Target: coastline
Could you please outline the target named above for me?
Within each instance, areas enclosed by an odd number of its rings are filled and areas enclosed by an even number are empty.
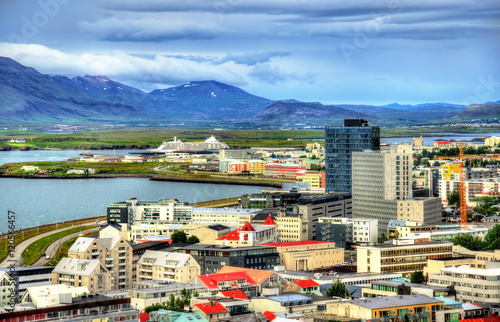
[[[95,178],[95,179],[118,178],[149,178],[149,180],[160,181],[182,182],[201,183],[226,184],[233,185],[265,186],[280,188],[283,186],[283,183],[262,181],[254,180],[256,181],[242,180],[231,180],[212,178],[201,178],[179,177],[164,176],[155,174],[106,174],[84,175],[60,176],[29,175],[0,174],[0,178],[36,179],[90,179]]]

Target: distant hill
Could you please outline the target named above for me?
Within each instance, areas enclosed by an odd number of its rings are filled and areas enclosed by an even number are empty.
[[[175,87],[160,89],[148,93],[112,80],[105,76],[79,76],[72,78],[44,75],[32,68],[24,66],[9,58],[0,57],[0,122],[5,124],[22,122],[83,124],[116,122],[139,123],[149,122],[188,121],[234,122],[256,127],[263,125],[270,127],[301,125],[321,126],[328,124],[341,124],[344,118],[365,118],[376,124],[394,125],[436,123],[447,121],[467,121],[479,119],[492,119],[500,117],[499,101],[467,106],[445,103],[426,103],[414,105],[403,105],[394,103],[382,106],[341,104],[327,105],[316,102],[301,102],[293,99],[276,101],[253,95],[237,87],[211,80],[201,81],[192,81]]]
[[[265,125],[275,124],[288,125],[298,124],[311,125],[342,124],[344,118],[369,118],[371,115],[360,113],[355,111],[332,106],[327,106],[317,102],[311,103],[289,100],[285,101],[279,101],[274,103],[261,112],[254,116],[250,121],[254,123]]]
[[[493,119],[495,118],[500,119],[500,101],[496,101],[498,102],[494,102],[487,104],[474,104],[470,105],[452,119],[457,120],[462,120],[462,121],[466,120],[468,121],[482,119],[482,120],[489,119]]]

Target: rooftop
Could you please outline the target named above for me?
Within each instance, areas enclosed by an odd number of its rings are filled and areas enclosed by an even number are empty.
[[[359,299],[357,300],[345,301],[365,308],[372,309],[382,309],[395,306],[408,306],[430,304],[444,304],[444,302],[424,295],[414,294],[416,295],[406,295],[390,296],[365,299]]]
[[[310,245],[318,245],[335,244],[331,242],[321,241],[305,240],[307,241],[301,241],[285,242],[271,243],[261,244],[261,246],[284,247],[305,246]]]

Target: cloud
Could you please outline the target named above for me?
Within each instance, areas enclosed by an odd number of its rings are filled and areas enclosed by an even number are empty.
[[[251,69],[249,73],[249,76],[254,79],[261,82],[265,82],[271,84],[283,83],[291,80],[309,83],[313,83],[313,75],[309,73],[304,75],[299,75],[296,73],[287,73],[281,70],[279,67],[270,65],[269,63],[264,63],[262,64],[258,64]]]
[[[214,80],[239,86],[245,84],[246,80],[239,71],[239,67],[232,65],[214,65],[187,59],[180,56],[175,57],[169,56],[156,55],[151,58],[146,58],[130,55],[120,51],[104,54],[85,53],[81,54],[68,54],[41,45],[0,43],[0,55],[10,57],[24,65],[34,67],[40,72],[46,74],[58,74],[70,77],[87,74],[94,75],[105,75],[118,81],[147,90],[175,85],[188,81],[197,80]]]
[[[193,40],[202,39],[210,39],[215,37],[219,29],[214,23],[196,23],[185,21],[178,21],[171,19],[119,19],[114,17],[108,18],[94,22],[83,21],[78,24],[81,28],[98,36],[100,40],[115,41],[150,42],[181,39],[189,39]]]
[[[286,52],[270,51],[272,52],[262,52],[252,53],[252,52],[240,54],[229,54],[220,59],[219,63],[223,63],[231,61],[237,64],[241,64],[249,66],[254,65],[261,63],[269,62],[273,57],[284,57],[290,54]]]

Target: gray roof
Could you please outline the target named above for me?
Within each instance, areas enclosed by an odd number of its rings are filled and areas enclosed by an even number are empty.
[[[400,306],[407,306],[427,304],[438,304],[444,302],[424,295],[414,294],[416,295],[403,295],[382,297],[362,299],[359,299],[347,301],[348,302],[358,306],[370,309],[381,309],[389,307]]]
[[[140,258],[137,264],[140,264],[144,263],[146,259],[153,260],[152,264],[155,266],[162,266],[166,264],[166,262],[174,262],[176,267],[177,268],[181,268],[189,259],[191,255],[188,254],[178,253],[159,251],[147,250]]]
[[[100,266],[102,266],[99,260],[97,259],[92,260],[88,260],[69,258],[66,257],[61,259],[61,260],[54,269],[51,273],[64,274],[68,274],[82,276],[89,276]]]

